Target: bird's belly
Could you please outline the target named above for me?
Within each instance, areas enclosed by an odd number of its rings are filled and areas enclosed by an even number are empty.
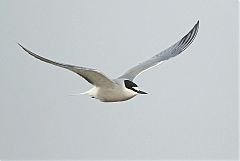
[[[136,94],[130,93],[124,90],[118,89],[119,88],[115,88],[111,89],[99,89],[97,93],[96,98],[103,102],[114,102],[123,101],[133,98],[133,97],[137,95]]]

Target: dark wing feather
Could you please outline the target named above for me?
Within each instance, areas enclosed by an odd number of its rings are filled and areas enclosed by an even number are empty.
[[[74,65],[70,65],[56,62],[45,58],[38,55],[27,49],[20,44],[17,44],[22,47],[23,51],[24,50],[32,56],[44,62],[60,67],[64,68],[76,73],[77,74],[81,76],[90,83],[96,86],[101,87],[112,87],[114,83],[113,81],[106,76],[100,72],[94,69],[87,68],[75,66]]]
[[[127,79],[132,80],[139,74],[144,71],[154,66],[159,64],[161,62],[169,59],[178,55],[186,49],[193,41],[197,34],[199,26],[199,20],[194,26],[189,32],[189,33],[184,36],[183,38],[173,45],[149,59],[130,69],[125,73],[121,76],[118,78],[123,78]]]

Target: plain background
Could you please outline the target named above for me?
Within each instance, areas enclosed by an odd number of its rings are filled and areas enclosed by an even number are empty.
[[[0,159],[7,159],[221,159],[225,160],[237,159],[238,151],[238,5],[236,0],[125,0],[91,0],[71,1],[45,0],[41,1],[29,0],[14,1],[8,0],[0,0],[0,96]],[[91,88],[90,84],[77,75],[65,70],[41,62],[28,55],[18,46],[17,42],[45,57],[61,62],[98,69],[114,79],[131,67],[161,51],[182,38],[193,26],[200,19],[200,28],[197,36],[193,43],[180,55],[140,75],[135,81],[148,95],[138,96],[128,101],[119,103],[103,103],[85,96],[69,96],[70,94],[83,92]]]

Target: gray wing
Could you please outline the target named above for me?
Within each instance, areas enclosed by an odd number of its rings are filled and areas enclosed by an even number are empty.
[[[193,41],[197,34],[199,26],[199,21],[198,21],[188,34],[187,34],[179,41],[173,45],[161,52],[157,54],[151,58],[147,60],[132,68],[125,73],[121,76],[118,78],[123,78],[127,79],[132,80],[139,74],[144,71],[154,66],[159,64],[161,62],[178,55],[179,54],[185,50]]]
[[[64,68],[76,73],[77,74],[81,76],[90,83],[94,85],[94,86],[101,87],[112,87],[114,83],[113,81],[100,72],[94,69],[87,68],[75,66],[73,65],[64,64],[53,61],[40,56],[27,49],[20,44],[17,44],[22,47],[23,51],[24,50],[32,56],[38,59],[47,63],[49,63],[56,66]]]

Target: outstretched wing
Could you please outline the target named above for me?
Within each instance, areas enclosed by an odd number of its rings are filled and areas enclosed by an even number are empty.
[[[132,68],[125,73],[121,76],[118,78],[125,78],[131,80],[133,80],[137,75],[146,70],[158,64],[163,61],[178,55],[179,54],[185,50],[193,41],[197,34],[199,26],[199,21],[198,21],[188,34],[184,36],[181,40],[176,43],[163,51],[157,54],[151,58],[147,60]]]
[[[75,66],[73,65],[64,64],[53,61],[40,56],[27,49],[20,44],[17,44],[22,47],[23,51],[24,50],[32,56],[38,59],[47,63],[61,67],[69,70],[76,73],[77,74],[81,76],[90,83],[94,85],[94,86],[101,87],[113,87],[114,82],[110,79],[100,72],[94,69],[87,68]]]

